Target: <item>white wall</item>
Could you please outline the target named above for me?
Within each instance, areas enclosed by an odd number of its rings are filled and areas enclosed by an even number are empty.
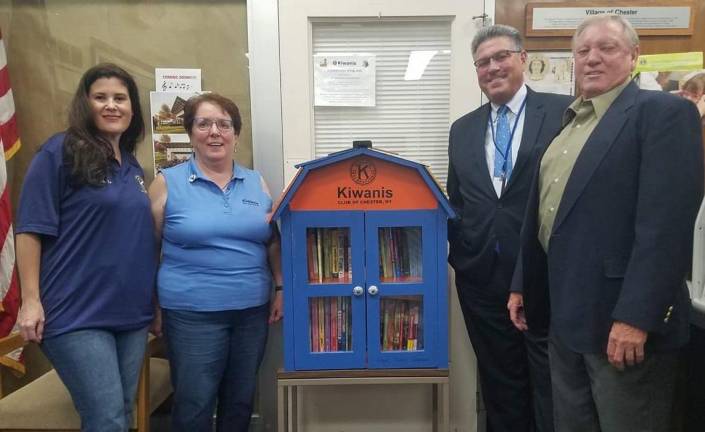
[[[248,4],[248,15],[254,159],[255,167],[261,171],[275,194],[282,189],[295,164],[313,158],[311,63],[311,18],[342,18],[450,16],[453,20],[451,32],[452,47],[450,121],[479,106],[481,97],[472,63],[469,46],[478,24],[472,17],[483,14],[483,0],[372,0],[350,1],[310,0],[250,0]],[[356,432],[385,431],[426,432],[431,430],[431,386],[399,385],[395,386],[352,386],[307,388],[304,392],[303,423],[306,432]],[[472,432],[476,430],[476,364],[464,325],[452,279],[449,284],[450,301],[451,432]],[[265,419],[264,430],[274,430],[275,401],[276,393],[274,370],[281,365],[281,332],[277,329],[270,335],[270,344],[260,378],[261,412]],[[493,12],[494,1],[488,0],[489,6]]]

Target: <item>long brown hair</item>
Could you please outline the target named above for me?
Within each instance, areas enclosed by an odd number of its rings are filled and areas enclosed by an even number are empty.
[[[137,86],[132,76],[119,66],[109,63],[103,63],[90,68],[83,74],[69,109],[69,124],[63,145],[64,152],[63,161],[70,168],[72,184],[81,185],[87,185],[100,186],[104,184],[109,172],[110,167],[109,160],[115,156],[113,149],[108,140],[101,136],[94,121],[89,99],[90,86],[97,80],[103,78],[118,78],[127,88],[132,108],[133,116],[127,129],[120,137],[120,150],[134,154],[137,142],[143,138],[145,126],[142,117]]]

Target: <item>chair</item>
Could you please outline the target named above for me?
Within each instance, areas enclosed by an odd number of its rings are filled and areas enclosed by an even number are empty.
[[[8,432],[31,431],[51,431],[55,432],[80,431],[80,419],[73,405],[70,395],[53,369],[0,400],[0,431]],[[131,429],[140,432],[149,432],[149,418],[152,412],[168,398],[172,391],[167,360],[153,357],[160,346],[161,339],[150,337],[143,365],[140,374],[134,419]],[[0,355],[4,355],[26,344],[18,333],[0,339]]]

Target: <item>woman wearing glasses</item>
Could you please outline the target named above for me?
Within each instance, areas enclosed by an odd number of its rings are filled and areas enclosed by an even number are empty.
[[[212,92],[191,98],[185,106],[184,121],[194,151],[192,159],[179,165],[165,169],[157,176],[150,189],[157,238],[161,243],[162,260],[157,281],[159,303],[169,352],[174,390],[174,404],[172,412],[172,431],[210,431],[217,398],[217,431],[248,431],[256,383],[256,374],[264,352],[269,323],[277,322],[282,316],[280,245],[278,231],[268,222],[273,201],[260,174],[237,164],[232,160],[241,128],[239,109],[231,100]],[[273,281],[276,286],[274,297],[270,302]],[[155,330],[159,332],[160,324],[157,319]]]
[[[22,289],[22,305],[18,318],[21,334],[27,340],[37,342],[51,362],[70,393],[81,419],[81,431],[126,432],[128,428],[144,353],[148,328],[153,318],[153,288],[156,266],[153,222],[141,168],[133,153],[143,134],[144,127],[135,80],[124,70],[114,64],[100,64],[84,72],[69,108],[69,129],[50,138],[35,155],[25,177],[18,212],[16,247],[18,267]]]

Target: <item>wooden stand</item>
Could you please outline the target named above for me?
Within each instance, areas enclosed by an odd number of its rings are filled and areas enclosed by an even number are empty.
[[[277,398],[278,432],[300,432],[304,430],[301,417],[303,402],[299,397],[300,389],[305,386],[380,384],[431,384],[433,393],[433,432],[449,432],[449,374],[448,369],[387,369],[365,370],[334,370],[286,372],[280,369],[277,374]]]

